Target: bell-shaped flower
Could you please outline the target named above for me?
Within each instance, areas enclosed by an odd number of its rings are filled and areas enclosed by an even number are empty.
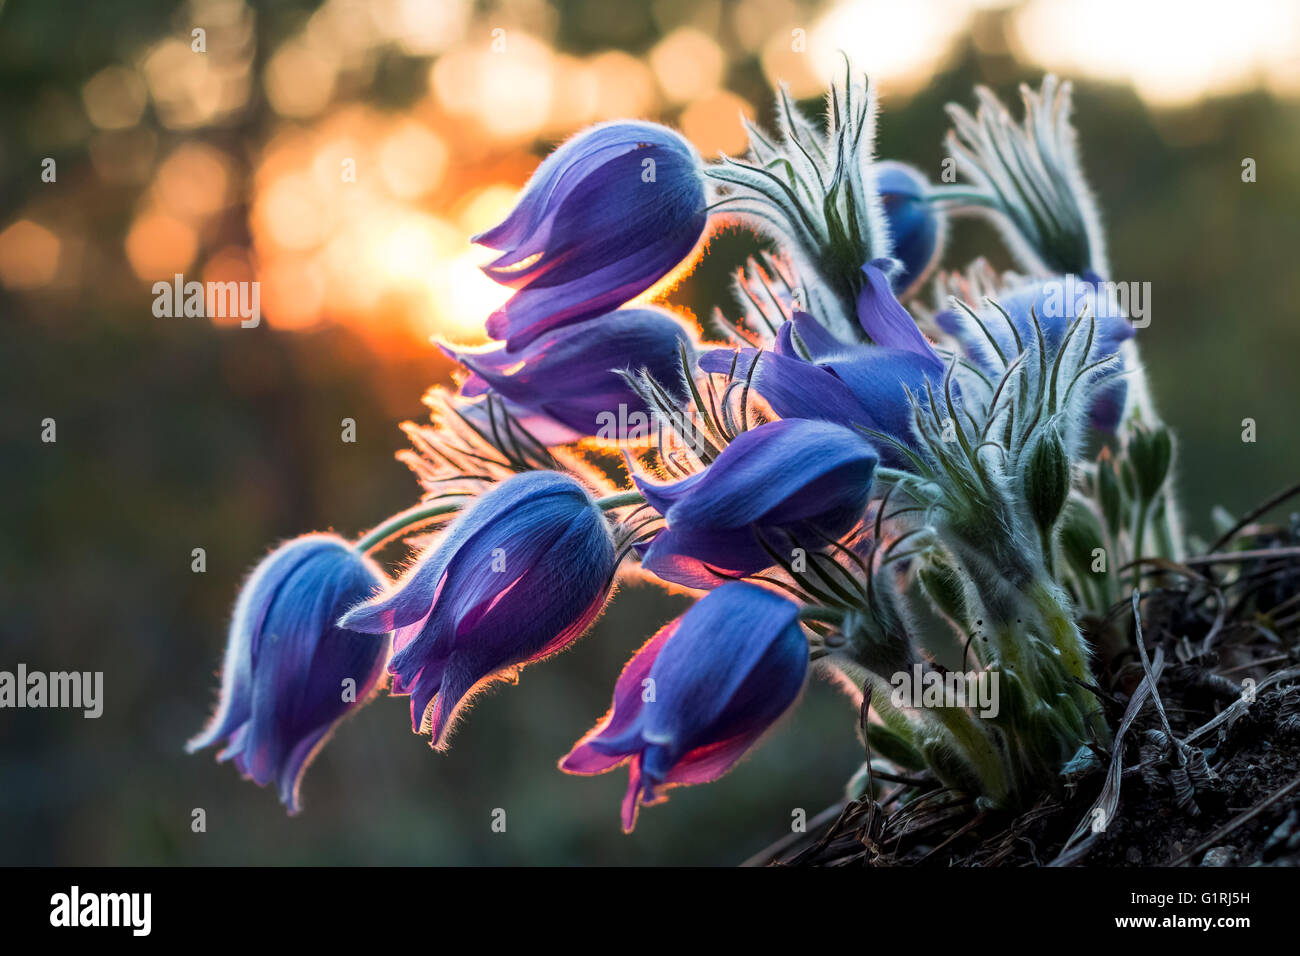
[[[394,654],[388,669],[394,675],[393,694],[410,695],[412,726],[418,732],[427,724],[434,747],[444,750],[455,716],[479,685],[513,676],[519,667],[557,652],[576,640],[601,611],[611,586],[616,564],[612,534],[600,508],[579,481],[559,472],[535,471],[515,475],[485,493],[469,510],[458,518],[388,592],[346,613],[340,625],[364,632],[394,631]]]
[[[647,370],[675,399],[684,400],[686,389],[682,376],[682,347],[692,348],[686,328],[668,312],[654,308],[620,310],[545,333],[517,353],[503,347],[484,352],[444,349],[446,353],[466,366],[472,374],[460,387],[463,396],[476,396],[491,390],[517,407],[557,423],[574,436],[622,437],[610,423],[627,422],[631,413],[649,414],[645,404],[619,372]]]
[[[803,418],[881,432],[906,446],[914,447],[910,394],[925,405],[928,385],[938,388],[943,380],[945,365],[917,330],[921,342],[909,341],[905,325],[892,326],[898,337],[889,341],[904,341],[910,347],[858,346],[840,344],[810,316],[797,312],[794,320],[782,328],[775,351],[761,353],[753,349],[709,351],[700,357],[698,367],[710,373],[729,373],[743,378],[753,368],[752,387],[782,419]],[[906,458],[886,442],[878,445],[881,463],[893,467],[907,467]],[[878,335],[890,327],[881,322],[874,325]],[[801,348],[795,349],[791,340],[797,336]]]
[[[1002,361],[997,352],[1011,361],[1025,348],[1036,347],[1035,318],[1049,356],[1059,349],[1071,325],[1081,316],[1090,316],[1095,322],[1095,332],[1088,358],[1092,363],[1118,353],[1125,342],[1134,336],[1134,328],[1110,287],[1090,273],[1084,276],[1069,275],[1025,280],[994,298],[1003,312],[987,304],[976,311],[978,322],[963,310],[942,311],[935,316],[940,328],[957,338],[970,359],[995,374],[1002,373]],[[1120,377],[1100,390],[1090,410],[1091,425],[1103,431],[1113,431],[1121,419],[1127,395],[1126,381]]]
[[[305,769],[339,721],[366,700],[382,676],[390,648],[390,635],[359,632],[336,624],[339,615],[370,595],[385,579],[375,563],[333,534],[310,534],[283,544],[260,563],[240,592],[232,622],[225,657],[219,707],[204,731],[187,743],[189,753],[224,741],[218,760],[232,760],[240,772],[261,786],[275,782],[281,802],[294,814],[299,810],[299,785]]]
[[[594,126],[565,143],[540,164],[511,214],[497,226],[474,239],[502,253],[483,270],[493,279],[518,291],[488,319],[488,332],[515,352],[546,331],[616,309],[658,282],[692,252],[708,220],[701,159],[693,147],[675,131],[649,122],[618,122]]]
[[[790,536],[807,543],[803,547],[821,547],[825,537],[838,537],[856,526],[866,507],[878,458],[875,447],[860,433],[833,423],[784,418],[740,433],[706,469],[672,484],[659,485],[637,478],[636,482],[649,503],[665,518],[666,528],[659,532],[642,554],[643,566],[662,579],[694,588],[712,588],[735,576],[755,573],[776,563],[768,549],[788,550]]]
[[[893,288],[900,297],[905,297],[915,291],[924,280],[941,254],[945,230],[945,217],[926,199],[930,183],[916,168],[896,161],[882,161],[875,164],[876,184],[885,212],[892,245],[892,255],[902,266],[891,278]]]
[[[792,601],[752,584],[732,582],[706,595],[683,615],[665,626],[628,662],[616,683],[611,712],[558,764],[565,772],[592,776],[629,763],[629,784],[622,806],[623,830],[632,831],[639,807],[664,801],[670,787],[710,782],[724,775],[797,700],[808,669],[808,645],[798,622],[798,608]]]

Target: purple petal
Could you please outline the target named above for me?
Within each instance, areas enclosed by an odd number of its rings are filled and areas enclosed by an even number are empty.
[[[412,726],[419,731],[427,712],[434,745],[442,749],[456,714],[477,685],[501,678],[518,667],[552,654],[578,637],[600,611],[613,576],[615,559],[612,537],[603,514],[579,482],[565,474],[550,471],[520,473],[483,495],[469,511],[459,517],[389,593],[349,613],[342,623],[356,628],[421,625],[417,634],[400,633],[403,643],[388,667],[395,677],[393,694],[411,694]]]
[[[739,434],[707,469],[674,484],[656,486],[637,477],[636,484],[661,511],[669,523],[706,528],[740,528],[769,517],[793,522],[815,517],[843,499],[863,500],[878,458],[871,443],[848,429],[831,423],[789,419],[764,424]],[[821,495],[805,493],[814,487]]]
[[[484,270],[495,280],[518,290],[487,322],[492,337],[506,340],[510,351],[518,351],[547,331],[613,310],[656,284],[691,252],[707,224],[707,210],[699,158],[692,147],[675,132],[651,123],[619,123],[593,128],[570,141],[539,167],[515,210],[501,225],[478,238],[504,252]]]
[[[707,353],[699,359],[699,367],[708,372],[725,374],[736,359],[737,375],[747,374],[752,363],[757,359],[752,385],[759,395],[783,418],[802,418],[827,421],[848,425],[868,423],[872,416],[842,381],[822,366],[797,358],[749,349],[740,350],[738,360],[733,350],[719,349]]]
[[[898,301],[881,267],[890,265],[890,260],[876,260],[861,267],[866,279],[857,299],[858,317],[861,325],[873,342],[879,346],[909,351],[939,361],[937,354],[916,325],[914,320]]]
[[[691,587],[714,587],[731,577],[751,574],[774,564],[768,548],[785,546],[788,536],[838,536],[855,526],[865,509],[878,456],[873,446],[861,435],[835,424],[799,419],[783,419],[740,433],[705,470],[670,485],[655,485],[639,478],[635,480],[649,503],[665,517],[667,528],[659,532],[643,554],[643,567],[663,579]]]
[[[797,699],[808,671],[808,646],[798,623],[798,608],[793,602],[756,586],[732,582],[708,594],[642,649],[626,667],[616,687],[613,712],[578,744],[560,766],[570,772],[599,773],[628,762],[630,779],[620,812],[625,831],[634,828],[638,807],[664,801],[668,786],[712,781],[726,772]]]
[[[643,711],[645,689],[644,684],[656,657],[669,637],[675,632],[678,620],[664,626],[628,661],[616,682],[611,710],[595,727],[584,736],[560,762],[560,769],[568,773],[586,775],[602,773],[626,761],[628,755],[597,748],[596,741],[621,737],[633,727]]]
[[[538,338],[519,353],[500,348],[489,352],[455,351],[444,347],[444,352],[466,365],[474,373],[461,394],[479,393],[489,388],[521,408],[556,422],[576,435],[596,436],[608,428],[608,420],[634,412],[647,413],[645,404],[618,371],[647,371],[676,397],[684,397],[685,387],[681,379],[680,356],[682,347],[691,345],[688,332],[670,313],[655,309],[624,309],[583,321]]]
[[[335,623],[343,611],[369,596],[384,579],[377,566],[336,535],[304,535],[284,545],[263,560],[241,593],[231,630],[223,682],[222,704],[206,730],[187,744],[191,752],[224,739],[226,744],[217,759],[233,761],[241,772],[262,786],[274,781],[289,812],[298,812],[298,786],[306,767],[340,719],[367,699],[381,677],[390,649],[390,636],[381,630],[380,637],[341,627]],[[346,681],[354,692],[345,695]]]

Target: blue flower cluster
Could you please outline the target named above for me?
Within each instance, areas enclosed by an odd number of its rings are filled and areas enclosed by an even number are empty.
[[[824,134],[785,100],[781,136],[756,134],[750,156],[707,164],[677,132],[649,122],[606,123],[576,135],[542,162],[507,219],[475,240],[500,252],[484,271],[516,292],[486,323],[495,345],[484,350],[444,347],[466,372],[446,403],[457,423],[418,432],[426,501],[356,544],[312,534],[274,550],[246,583],[232,623],[220,709],[192,749],[224,740],[223,754],[260,785],[274,781],[292,811],[303,769],[335,724],[370,696],[386,666],[391,694],[409,696],[412,726],[440,749],[475,690],[568,647],[597,619],[622,574],[692,591],[698,601],[634,654],[615,685],[612,708],[559,764],[574,775],[630,768],[623,827],[674,786],[712,781],[730,769],[798,699],[813,660],[841,669],[876,708],[891,667],[929,667],[906,596],[921,593],[968,645],[974,618],[994,637],[974,650],[985,670],[1017,661],[1001,725],[962,713],[887,715],[897,754],[913,754],[942,780],[999,801],[1051,774],[1076,747],[1106,732],[1075,686],[1087,677],[1087,652],[1072,618],[1069,572],[1056,570],[1061,523],[1089,427],[1113,433],[1125,420],[1130,397],[1120,372],[1134,369],[1133,328],[1097,272],[1051,273],[1060,249],[1087,249],[1097,236],[1067,232],[1090,201],[1075,181],[1053,182],[1057,230],[1016,236],[1036,257],[1037,273],[997,278],[982,302],[955,295],[927,309],[918,296],[942,256],[949,218],[975,210],[1016,231],[1015,191],[934,186],[914,167],[872,157],[874,92],[850,78],[836,89]],[[742,223],[776,241],[777,253],[749,262],[736,286],[743,314],[719,338],[651,299],[696,255],[711,224]],[[439,524],[422,553],[392,581],[364,553],[388,540]],[[993,153],[960,152],[978,185],[1015,177]],[[645,443],[601,429],[632,412],[656,423]],[[449,494],[443,484],[470,479],[479,490]],[[957,276],[941,276],[936,288],[960,289]]]

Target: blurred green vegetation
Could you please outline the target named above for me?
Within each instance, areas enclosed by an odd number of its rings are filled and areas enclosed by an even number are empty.
[[[350,536],[412,502],[418,489],[392,453],[403,444],[396,422],[421,416],[420,393],[449,369],[431,350],[394,359],[338,325],[313,333],[218,329],[199,319],[154,320],[145,284],[122,298],[85,288],[76,302],[0,291],[0,609],[0,668],[104,671],[105,714],[91,721],[72,711],[0,711],[0,863],[513,864],[735,863],[788,832],[795,807],[812,816],[834,801],[862,758],[848,698],[822,680],[811,681],[802,705],[759,750],[719,784],[674,791],[669,804],[643,812],[635,835],[621,835],[616,814],[626,777],[574,778],[557,772],[554,761],[607,709],[615,676],[637,646],[685,602],[644,587],[625,590],[590,634],[566,655],[525,671],[519,686],[491,688],[470,712],[445,756],[409,732],[405,699],[379,699],[343,726],[304,779],[302,816],[288,820],[271,792],[258,790],[207,754],[187,758],[181,746],[202,724],[214,699],[225,626],[239,579],[275,540],[331,526]],[[1294,104],[1256,93],[1154,114],[1126,88],[1076,83],[1076,113],[1086,172],[1101,202],[1116,279],[1152,282],[1154,320],[1138,335],[1160,407],[1179,434],[1180,488],[1191,527],[1205,531],[1213,504],[1239,512],[1300,476],[1297,430],[1300,346],[1300,117]],[[0,224],[6,224],[42,185],[36,172],[49,138],[48,90],[68,92],[165,18],[169,3],[6,4],[0,10]],[[938,170],[947,100],[971,101],[971,85],[984,81],[1006,98],[1036,70],[970,47],[910,101],[882,103],[878,153]],[[753,242],[725,233],[674,299],[701,314],[725,295],[726,282]],[[978,254],[1011,265],[991,228],[960,222],[946,264],[955,266]],[[767,113],[771,97],[757,62],[730,65],[727,84]],[[594,42],[579,5],[563,4],[558,37],[580,48]],[[259,3],[259,29],[275,36],[310,6]],[[118,249],[129,207],[96,210],[97,239]],[[650,18],[599,42],[640,50],[655,38]],[[85,158],[72,143],[58,155],[70,181]],[[404,84],[407,72],[380,70],[373,99],[385,102],[384,76]],[[357,420],[357,444],[339,443],[342,417]],[[40,442],[40,422],[57,419],[58,443]],[[1242,157],[1257,161],[1258,182],[1241,182]],[[1242,444],[1241,421],[1258,422],[1258,443]],[[195,546],[207,551],[206,574],[189,569]],[[191,811],[207,813],[207,833],[190,832]],[[489,828],[495,807],[508,812],[504,835]]]

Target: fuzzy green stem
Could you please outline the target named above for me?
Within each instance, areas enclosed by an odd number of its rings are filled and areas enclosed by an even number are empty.
[[[930,188],[923,197],[925,201],[931,203],[952,201],[985,207],[996,208],[998,203],[993,196],[986,192],[960,185],[953,186],[935,186]]]
[[[798,616],[801,621],[813,621],[838,625],[842,624],[846,615],[842,609],[823,606],[811,605],[799,608]]]
[[[1161,425],[1162,420],[1155,407],[1147,377],[1145,367],[1138,356],[1136,343],[1131,340],[1123,345],[1126,353],[1126,366],[1131,370],[1126,378],[1131,409],[1130,416],[1153,427]],[[1161,543],[1167,547],[1165,556],[1175,561],[1182,561],[1184,534],[1181,515],[1170,478],[1164,490],[1165,502],[1161,520]]]
[[[1053,530],[1049,527],[1040,529],[1040,543],[1044,564],[1050,577],[1054,580],[1056,579],[1056,568],[1054,548]]]
[[[1028,588],[1027,595],[1046,628],[1050,644],[1058,651],[1062,664],[1069,675],[1081,680],[1091,681],[1091,674],[1081,637],[1071,615],[1062,606],[1059,600],[1045,584],[1037,583]]]
[[[1009,794],[1010,786],[1005,765],[989,734],[980,727],[972,716],[960,707],[939,707],[926,710],[951,734],[955,743],[970,762],[980,779],[983,795],[1000,805],[1004,803]]]
[[[1052,588],[1040,584],[1029,588],[1028,596],[1047,629],[1050,642],[1057,650],[1066,673],[1077,681],[1088,685],[1094,681],[1088,661],[1085,643],[1072,616]],[[1071,695],[1087,718],[1090,726],[1100,741],[1110,741],[1110,732],[1099,704],[1093,694],[1073,681],[1070,688]]]
[[[910,472],[898,469],[878,466],[873,473],[875,480],[887,482],[894,484],[915,480],[916,476]]]
[[[598,499],[597,504],[602,510],[607,511],[629,505],[645,503],[645,499],[641,492],[634,490],[629,490]]]
[[[370,553],[378,550],[392,540],[406,533],[429,523],[436,518],[460,510],[469,496],[459,496],[455,498],[421,503],[392,516],[359,538],[354,545],[355,549],[363,553]]]

